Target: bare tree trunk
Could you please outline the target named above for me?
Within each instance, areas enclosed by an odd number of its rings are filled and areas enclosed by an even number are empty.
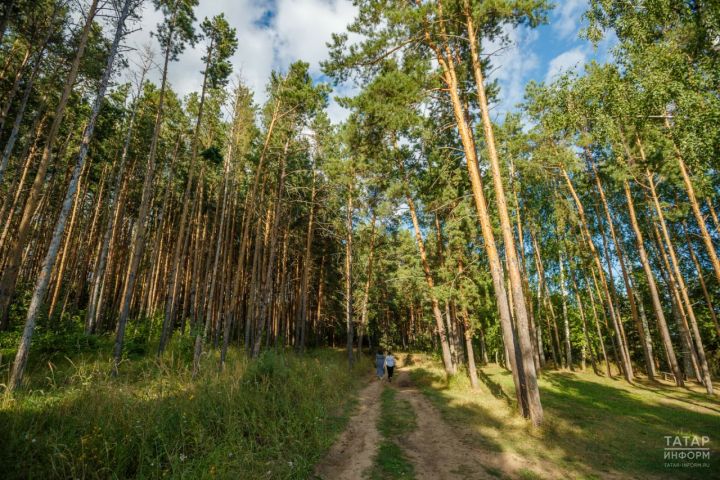
[[[702,272],[702,268],[695,254],[686,224],[683,220],[683,226],[684,234],[687,244],[690,257],[698,274],[698,280],[701,286],[703,293],[709,312],[717,333],[717,335],[720,339],[720,324],[718,321],[710,295]]]
[[[601,261],[600,256],[594,244],[588,225],[583,206],[569,176],[564,168],[560,169],[578,210],[582,236],[590,250],[598,272],[601,286],[605,295],[605,300],[608,310],[616,335],[620,357],[618,360],[626,380],[632,383],[634,376],[627,343],[624,337],[621,325],[621,319],[616,310],[614,303]]]
[[[472,342],[473,335],[473,331],[470,324],[466,301],[464,296],[461,291],[460,296],[461,308],[464,332],[465,347],[467,351],[468,372],[472,389],[479,389],[479,384],[475,359],[474,350]],[[458,275],[461,279],[464,275],[464,268],[462,259],[458,259]]]
[[[593,162],[592,167],[596,185],[605,213],[608,226],[620,266],[624,284],[630,307],[631,313],[637,329],[643,349],[646,367],[646,372],[650,380],[654,380],[655,372],[651,347],[652,341],[649,337],[649,331],[645,329],[639,317],[637,304],[635,300],[635,296],[625,262],[621,244],[618,240],[616,234],[613,220],[601,181],[595,164]],[[607,260],[609,265],[610,260],[609,257]]]
[[[363,297],[361,309],[361,316],[358,334],[358,358],[362,355],[363,336],[367,327],[368,317],[369,296],[372,278],[373,257],[375,244],[376,215],[374,209],[373,211],[371,221],[371,231],[368,258],[368,262],[366,272],[366,280],[363,293]]]
[[[22,253],[31,229],[31,222],[38,209],[41,190],[46,181],[46,176],[56,137],[62,123],[67,105],[77,76],[81,60],[85,51],[93,22],[97,9],[99,0],[92,0],[86,16],[86,21],[80,35],[77,49],[65,82],[61,96],[53,117],[53,121],[47,134],[46,141],[36,175],[23,210],[23,214],[7,255],[7,262],[0,280],[0,315],[7,316],[9,312],[9,308],[22,260]],[[19,376],[17,382],[21,380],[25,362],[24,357],[19,357],[21,365],[18,371]],[[34,322],[28,333],[31,338]],[[22,354],[27,356],[27,351]]]
[[[52,318],[63,281],[64,272],[70,245],[72,242],[72,236],[76,222],[77,212],[80,203],[84,197],[84,191],[80,188],[83,178],[83,173],[81,173],[76,191],[76,194],[73,203],[72,212],[70,216],[70,223],[65,236],[65,240],[58,268],[55,277],[55,284],[48,312],[48,318]],[[103,180],[98,193],[102,195]]]
[[[470,48],[472,64],[489,161],[494,185],[498,211],[508,267],[508,272],[514,303],[518,342],[520,350],[520,358],[523,368],[523,377],[525,381],[529,416],[534,425],[542,424],[543,414],[533,355],[533,350],[526,301],[523,291],[521,274],[519,268],[516,247],[505,196],[501,170],[495,143],[494,133],[484,86],[484,81],[477,48],[477,33],[474,26],[468,0],[464,0],[465,16]],[[443,31],[445,27],[441,24]]]
[[[2,157],[0,161],[0,185],[2,185],[4,173],[6,169],[20,130],[29,99],[33,89],[34,83],[41,68],[44,58],[43,58],[52,28],[48,28],[48,34],[44,40],[42,46],[37,53],[32,72],[26,82],[25,89],[13,125],[13,127],[3,150]]]
[[[564,329],[565,367],[571,370],[574,370],[572,359],[572,354],[569,322],[567,308],[567,298],[568,294],[566,290],[564,274],[564,256],[561,249],[559,256],[560,287],[562,298]]]
[[[428,288],[431,302],[432,310],[440,340],[444,367],[447,375],[455,375],[456,371],[452,358],[448,336],[437,297],[434,290],[435,289],[434,282],[428,261],[425,247],[420,227],[414,202],[409,191],[408,179],[404,177],[404,183],[406,199],[411,216],[417,245],[420,255],[421,263]],[[404,168],[400,165],[404,176],[405,175]]]
[[[684,160],[679,149],[675,143],[674,139],[672,139],[680,172],[684,182],[690,205],[700,230],[702,239],[705,244],[717,280],[720,281],[720,261],[718,257],[699,205],[692,182],[691,178]],[[665,125],[671,135],[671,127],[668,119],[666,115],[665,120]]]
[[[352,368],[355,360],[353,353],[353,306],[352,283],[352,263],[353,253],[352,249],[353,231],[353,205],[352,186],[348,185],[346,213],[346,231],[345,254],[345,305],[346,335],[347,333],[346,345],[349,367]]]
[[[30,343],[41,304],[46,294],[51,273],[63,235],[68,215],[70,211],[93,133],[96,122],[112,73],[115,60],[120,42],[125,33],[125,21],[137,5],[136,0],[125,0],[122,9],[118,14],[115,35],[109,53],[106,64],[93,105],[90,117],[84,133],[71,180],[67,190],[45,259],[33,293],[23,333],[12,370],[9,389],[17,389],[21,384],[28,356]],[[94,7],[98,4],[95,0],[91,9],[94,14]]]
[[[635,234],[638,251],[643,268],[645,272],[658,325],[665,351],[669,367],[676,378],[676,384],[679,386],[685,386],[682,377],[672,344],[670,335],[662,308],[653,272],[650,266],[644,244],[643,236],[638,223],[635,212],[634,204],[628,181],[624,180],[623,185],[632,228]]]
[[[680,337],[684,348],[684,352],[683,357],[690,369],[686,368],[686,373],[693,373],[698,382],[702,383],[703,379],[700,369],[700,364],[696,350],[692,340],[685,306],[682,300],[676,278],[673,274],[665,247],[662,241],[657,225],[653,222],[652,227],[653,234],[660,263],[659,271],[669,291],[671,301],[680,333]]]
[[[505,286],[503,270],[496,244],[485,197],[477,160],[477,154],[472,130],[468,124],[463,105],[459,97],[458,82],[455,70],[453,55],[449,51],[449,47],[445,47],[445,52],[431,39],[429,30],[426,24],[424,34],[427,42],[434,52],[443,73],[443,79],[448,89],[459,134],[465,155],[466,164],[483,237],[485,249],[487,254],[502,328],[504,344],[509,353],[508,358],[511,368],[520,412],[524,416],[530,416],[526,380],[522,369],[523,361],[519,359],[522,355],[516,348],[517,339],[513,326]]]
[[[316,188],[316,174],[313,162],[312,170],[313,168],[308,224],[306,235],[305,250],[303,260],[303,266],[300,290],[300,304],[298,309],[296,321],[297,320],[295,340],[296,342],[295,347],[296,351],[304,352],[305,346],[306,325],[308,320],[309,308],[309,285],[310,277],[312,245],[314,236],[314,223]],[[362,329],[360,334],[362,339]]]
[[[700,368],[702,372],[702,379],[708,394],[713,396],[713,389],[711,377],[702,340],[695,316],[693,306],[688,294],[687,287],[684,281],[672,241],[670,237],[664,215],[660,204],[655,186],[653,175],[646,168],[646,175],[648,182],[655,209],[660,225],[660,230],[664,239],[671,262],[672,269],[668,272],[670,276],[674,275],[680,295],[684,303],[692,332],[694,336],[696,353]],[[642,146],[638,138],[638,143],[642,157],[644,158],[644,152]]]
[[[127,181],[125,177],[126,164],[136,118],[145,78],[151,66],[151,57],[146,55],[143,62],[140,78],[125,136],[114,185],[108,201],[108,207],[109,213],[103,237],[102,244],[92,279],[92,284],[88,304],[85,323],[86,334],[93,333],[97,319],[98,307],[102,284],[104,277],[111,243],[119,222],[122,209],[124,193],[123,191]],[[163,76],[166,77],[166,71]]]

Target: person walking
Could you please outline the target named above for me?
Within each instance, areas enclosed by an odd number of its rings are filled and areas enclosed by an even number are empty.
[[[376,369],[376,373],[378,380],[382,379],[384,375],[384,371],[386,359],[382,351],[378,350],[375,360]]]
[[[395,365],[395,359],[391,352],[388,352],[387,356],[385,358],[385,364],[387,371],[388,377],[388,381],[391,383]]]

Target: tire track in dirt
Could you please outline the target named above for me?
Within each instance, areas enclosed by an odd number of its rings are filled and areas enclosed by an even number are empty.
[[[397,398],[409,402],[416,415],[417,428],[396,440],[414,467],[414,477],[418,480],[480,480],[504,478],[518,478],[522,470],[532,470],[542,478],[562,478],[563,474],[551,465],[542,465],[537,462],[527,460],[515,453],[489,450],[469,441],[471,432],[448,424],[437,409],[413,383],[407,370],[397,372],[396,378],[392,383],[373,381],[359,393],[359,409],[350,419],[347,427],[315,470],[316,478],[324,480],[362,480],[373,464],[382,438],[377,428],[380,411],[380,394],[385,387],[397,389]]]
[[[358,480],[363,478],[363,473],[372,466],[381,438],[377,429],[377,425],[380,412],[380,403],[379,398],[384,384],[374,379],[370,384],[360,391],[358,399],[359,405],[358,410],[350,419],[346,428],[331,448],[323,460],[316,466],[314,474],[318,478],[324,480]]]

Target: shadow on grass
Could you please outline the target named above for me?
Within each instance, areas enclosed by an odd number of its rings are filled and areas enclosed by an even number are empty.
[[[246,362],[238,355],[230,356],[225,372],[217,373],[215,356],[209,359],[197,381],[189,381],[189,373],[147,371],[156,380],[149,389],[143,380],[138,385],[125,383],[122,377],[101,383],[58,390],[51,399],[48,392],[23,392],[0,407],[0,477],[5,478],[215,478],[308,478],[313,467],[346,423],[359,377],[367,365],[349,374],[344,352],[322,351],[299,355],[268,352],[256,360]]]
[[[637,478],[720,478],[720,451],[714,438],[720,430],[720,415],[713,414],[719,404],[706,398],[700,404],[693,401],[686,407],[676,404],[663,403],[662,398],[669,397],[682,402],[684,394],[697,401],[696,393],[683,390],[676,396],[672,388],[642,386],[608,385],[605,377],[596,379],[569,372],[544,372],[541,382],[541,396],[546,421],[542,429],[533,429],[528,423],[508,421],[508,399],[515,396],[510,372],[491,366],[480,375],[493,397],[503,400],[504,408],[485,393],[472,394],[447,387],[435,373],[417,368],[418,383],[423,385],[423,391],[440,410],[445,418],[459,428],[470,427],[473,440],[500,450],[512,450],[526,459],[552,463],[572,477],[603,478],[612,472]],[[666,435],[706,435],[712,439],[709,467],[675,468],[665,466],[664,451]],[[698,411],[699,405],[712,411]]]
[[[478,377],[487,387],[492,395],[496,398],[504,400],[510,407],[514,407],[516,403],[503,391],[502,386],[498,383],[494,381],[482,370],[478,370]]]

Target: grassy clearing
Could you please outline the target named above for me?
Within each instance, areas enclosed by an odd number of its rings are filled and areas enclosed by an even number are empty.
[[[418,355],[411,374],[414,381],[440,410],[444,418],[452,424],[469,427],[476,433],[472,439],[483,448],[501,452],[514,452],[531,461],[550,462],[563,471],[568,478],[603,478],[611,472],[618,472],[631,478],[663,477],[668,478],[720,478],[720,452],[717,435],[720,430],[720,402],[701,393],[699,389],[692,390],[645,384],[629,385],[621,380],[595,376],[592,372],[545,372],[540,380],[541,394],[546,420],[542,428],[534,428],[514,413],[514,389],[510,373],[495,365],[483,366],[481,391],[473,392],[466,378],[460,375],[448,381],[437,362]],[[666,435],[707,435],[711,438],[709,467],[687,468],[666,467],[663,457]],[[522,472],[523,478],[540,478],[530,468]]]
[[[416,417],[411,405],[407,401],[396,399],[396,390],[386,386],[381,395],[381,411],[378,423],[378,429],[383,437],[372,467],[368,476],[373,480],[411,480],[415,478],[413,468],[399,444],[401,436],[416,429]]]
[[[12,396],[0,397],[0,468],[3,478],[283,478],[307,478],[315,464],[345,425],[359,377],[369,366],[363,363],[353,372],[348,372],[345,353],[322,349],[299,357],[291,353],[268,352],[251,362],[240,351],[231,351],[224,372],[218,372],[218,357],[212,353],[204,358],[201,376],[193,381],[183,349],[169,353],[160,364],[151,355],[124,362],[119,378],[109,377],[109,354],[102,350],[70,360],[58,358],[46,364],[36,363],[30,372],[28,388]]]

